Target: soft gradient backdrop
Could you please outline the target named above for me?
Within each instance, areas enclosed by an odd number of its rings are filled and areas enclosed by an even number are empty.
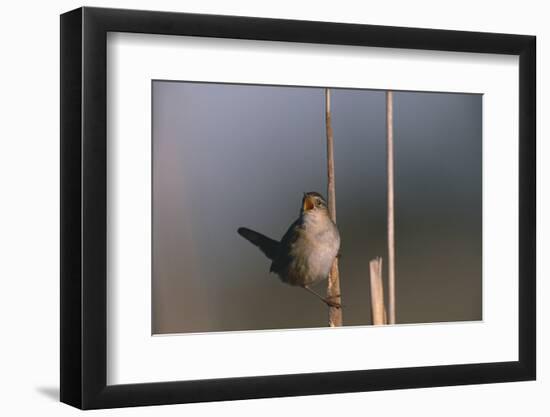
[[[327,307],[304,290],[282,284],[269,270],[270,262],[261,252],[235,232],[239,226],[248,226],[278,240],[298,214],[303,191],[317,191],[326,196],[326,153],[323,88],[315,88],[153,81],[153,333],[170,333],[311,327],[327,326]],[[398,92],[394,93],[397,323],[416,323],[478,320],[482,318],[482,95],[463,94]],[[387,266],[386,227],[385,92],[369,90],[332,89],[338,227],[342,238],[340,269],[345,325],[370,325],[369,260],[382,255]],[[325,291],[324,283],[315,289]]]

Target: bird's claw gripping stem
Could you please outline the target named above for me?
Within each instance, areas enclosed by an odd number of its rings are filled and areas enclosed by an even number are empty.
[[[339,309],[342,308],[342,304],[337,301],[332,301],[335,300],[336,300],[342,295],[339,294],[335,295],[327,296],[324,300],[326,304],[330,307],[337,308]]]

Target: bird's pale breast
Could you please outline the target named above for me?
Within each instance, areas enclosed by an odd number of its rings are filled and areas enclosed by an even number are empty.
[[[336,227],[328,217],[321,218],[316,218],[306,219],[297,239],[293,244],[291,250],[291,261],[288,266],[287,275],[284,280],[293,285],[309,285],[318,282],[327,278],[334,259],[337,256],[340,244],[340,239],[338,231]]]

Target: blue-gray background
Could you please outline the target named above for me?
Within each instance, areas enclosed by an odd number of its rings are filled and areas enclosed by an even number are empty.
[[[170,333],[312,327],[327,326],[327,307],[304,290],[283,284],[269,272],[270,262],[254,247],[235,232],[241,225],[280,239],[299,212],[303,191],[317,191],[326,196],[326,153],[323,88],[312,88],[153,81],[153,333]],[[396,274],[397,322],[410,323],[480,320],[482,308],[482,95],[464,94],[394,92]],[[332,89],[332,111],[335,146],[337,221],[342,239],[340,266],[344,325],[370,325],[369,260],[382,255],[387,273],[386,222],[386,191],[385,94],[382,90]],[[325,283],[315,289],[324,293]]]

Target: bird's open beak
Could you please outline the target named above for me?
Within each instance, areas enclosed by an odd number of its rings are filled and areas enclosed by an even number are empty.
[[[304,193],[303,204],[303,211],[306,212],[314,208],[314,202],[312,198],[306,195],[308,194]]]

